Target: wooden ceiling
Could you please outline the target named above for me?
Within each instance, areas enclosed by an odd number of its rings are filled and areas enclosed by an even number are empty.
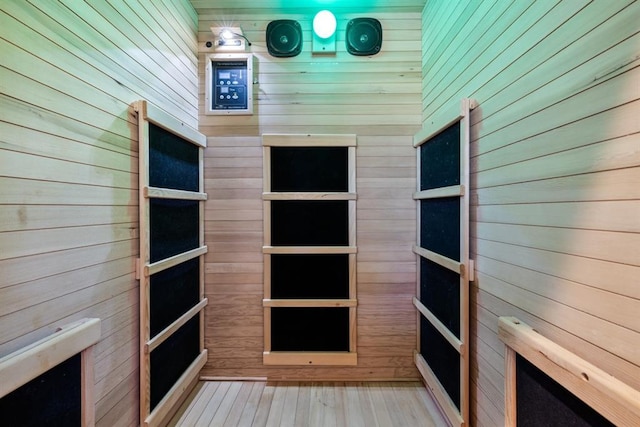
[[[312,10],[330,9],[335,12],[421,12],[427,0],[301,0],[189,0],[199,14],[218,11],[228,13],[244,13],[248,14],[257,13],[288,13],[305,12]]]

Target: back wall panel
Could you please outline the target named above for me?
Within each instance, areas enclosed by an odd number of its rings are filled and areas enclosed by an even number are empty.
[[[205,189],[209,196],[206,206],[206,294],[210,302],[206,310],[206,343],[210,356],[202,374],[215,376],[321,379],[362,379],[419,378],[412,359],[416,343],[416,317],[410,300],[415,293],[416,267],[411,248],[415,240],[415,202],[410,198],[415,186],[415,154],[412,147],[412,136],[420,127],[420,32],[420,13],[402,12],[368,13],[338,13],[337,51],[335,55],[311,55],[311,13],[267,14],[258,10],[227,16],[215,10],[199,9],[200,82],[204,79],[204,56],[211,51],[204,44],[213,38],[209,28],[224,22],[239,26],[252,43],[249,49],[254,55],[254,116],[204,116],[202,90],[200,96],[200,130],[209,137],[205,157]],[[262,174],[262,133],[357,133],[357,285],[358,305],[357,331],[358,367],[267,367],[262,365],[263,337]],[[346,52],[344,30],[350,18],[369,16],[380,19],[385,33],[381,53],[371,57],[354,57]],[[265,39],[265,27],[273,19],[294,19],[300,22],[304,38],[302,54],[292,58],[275,58],[268,54]]]

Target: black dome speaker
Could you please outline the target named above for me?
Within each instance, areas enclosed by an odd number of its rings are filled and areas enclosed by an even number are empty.
[[[276,20],[269,23],[266,30],[266,38],[269,55],[276,57],[293,57],[299,54],[302,50],[302,32],[300,24],[294,20]]]
[[[348,52],[353,55],[362,56],[375,55],[380,51],[382,43],[382,27],[379,21],[374,18],[355,18],[348,22],[346,29],[346,47]]]

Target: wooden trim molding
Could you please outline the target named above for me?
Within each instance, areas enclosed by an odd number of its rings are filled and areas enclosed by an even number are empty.
[[[530,326],[514,317],[499,317],[498,336],[507,346],[508,350],[520,355],[616,425],[640,425],[640,391],[633,388],[592,364],[540,334]],[[511,392],[506,394],[506,420],[515,427],[515,396],[507,396],[515,391],[515,376],[513,372],[515,363],[515,354],[506,358],[507,370],[505,390]]]
[[[265,351],[263,354],[263,364],[268,365],[313,366],[311,365],[326,366],[357,366],[357,353],[353,352],[273,352]]]
[[[86,318],[61,327],[54,333],[26,347],[0,358],[0,398],[3,397],[73,356],[81,353],[81,426],[86,427],[93,426],[95,422],[95,407],[93,346],[100,340],[101,332],[100,319],[94,318]]]
[[[262,134],[263,156],[263,259],[264,263],[263,280],[263,294],[264,344],[263,361],[264,365],[301,365],[352,366],[357,364],[356,342],[357,338],[356,311],[358,306],[356,291],[356,255],[358,251],[356,243],[356,205],[358,196],[356,190],[356,154],[357,136],[353,134]],[[299,254],[310,255],[333,254],[345,254],[349,256],[348,299],[271,299],[271,256],[283,254]],[[272,246],[272,217],[271,202],[283,200],[330,201],[348,201],[348,243],[342,246]],[[345,147],[347,151],[347,161],[348,179],[346,191],[340,192],[296,192],[273,192],[271,178],[272,161],[271,156],[272,147]],[[349,308],[349,351],[336,352],[272,351],[272,308],[337,308]]]

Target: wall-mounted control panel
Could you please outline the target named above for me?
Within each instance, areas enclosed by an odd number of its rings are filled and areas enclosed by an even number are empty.
[[[205,95],[206,109],[205,113],[212,115],[249,114],[253,114],[253,87],[252,54],[214,54],[207,56],[206,71],[206,91]]]

